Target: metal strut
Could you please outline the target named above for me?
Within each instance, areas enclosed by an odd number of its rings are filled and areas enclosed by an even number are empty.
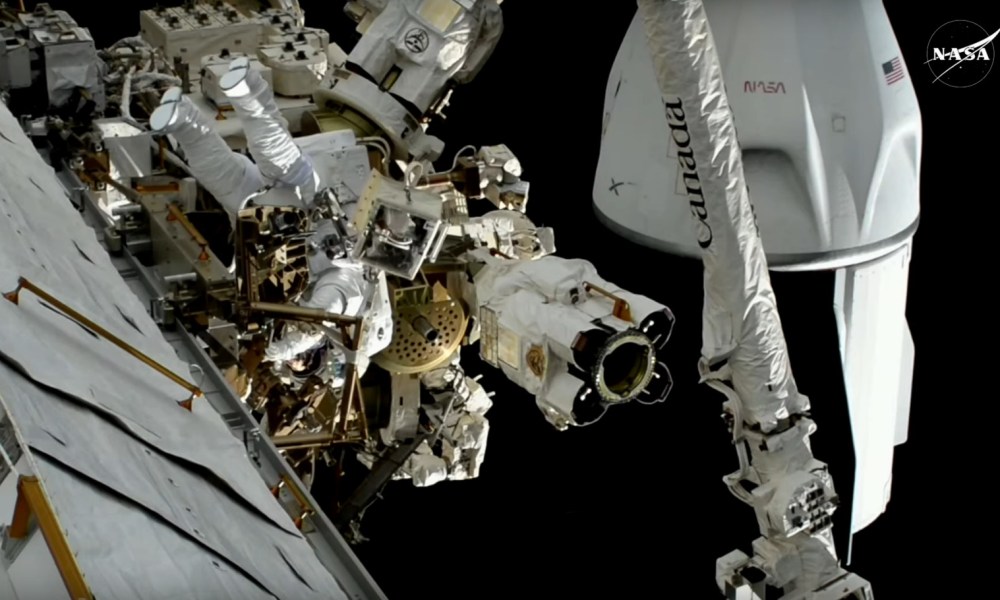
[[[21,277],[18,281],[18,286],[10,292],[4,293],[2,297],[19,306],[19,298],[21,290],[28,290],[57,309],[65,315],[123,350],[132,356],[190,392],[191,396],[187,399],[178,403],[184,408],[191,411],[193,400],[204,395],[201,389],[101,326],[25,278]]]
[[[65,536],[64,531],[38,477],[31,475],[20,475],[17,484],[17,499],[8,532],[9,537],[13,539],[22,539],[28,535],[30,519],[34,516],[62,579],[72,600],[93,600],[94,598],[72,550]]]

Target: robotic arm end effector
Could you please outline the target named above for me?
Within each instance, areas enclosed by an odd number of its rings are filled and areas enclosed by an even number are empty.
[[[673,323],[673,316],[667,310],[652,315],[637,327],[632,327],[611,333],[608,329],[596,328],[578,333],[571,348],[573,360],[563,364],[563,370],[552,377],[543,388],[536,401],[548,420],[561,431],[571,426],[584,426],[592,424],[602,418],[610,406],[634,401],[644,404],[654,404],[664,401],[670,393],[673,384],[670,370],[659,355],[669,335],[650,335],[642,330],[668,331]]]
[[[604,415],[608,407],[634,400],[647,405],[664,401],[672,389],[672,377],[661,356],[675,323],[670,308],[642,296],[628,292],[601,278],[589,262],[548,256],[532,261],[500,261],[485,267],[476,277],[480,330],[480,354],[486,362],[501,369],[507,377],[536,396],[536,401],[548,421],[559,430],[592,424]]]

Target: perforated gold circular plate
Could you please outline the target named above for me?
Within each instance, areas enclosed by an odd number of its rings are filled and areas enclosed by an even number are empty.
[[[461,303],[449,300],[416,307],[399,307],[394,315],[394,328],[392,342],[386,349],[373,358],[375,363],[388,371],[398,373],[415,373],[430,370],[443,364],[458,348],[466,331],[468,316]],[[413,322],[420,316],[426,317],[438,334],[434,341],[429,341],[413,327]]]

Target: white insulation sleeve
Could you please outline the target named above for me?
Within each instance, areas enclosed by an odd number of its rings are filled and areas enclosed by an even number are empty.
[[[318,274],[313,273],[312,277],[314,281],[299,305],[303,307],[321,310],[334,314],[341,314],[347,316],[358,316],[364,307],[366,288],[363,271],[360,267],[340,267],[334,266]],[[280,339],[272,341],[265,351],[265,360],[288,360],[321,344],[326,336],[323,330],[309,326],[301,327],[287,327],[285,334]]]
[[[305,296],[299,304],[304,307],[322,310],[330,313],[348,316],[358,316],[364,308],[367,284],[364,278],[364,272],[360,265],[345,265],[333,267],[319,274],[313,274],[314,282]]]
[[[295,143],[276,104],[273,91],[257,70],[251,69],[246,58],[238,58],[230,66],[230,71],[221,79],[220,84],[242,122],[250,151],[265,178],[278,184],[300,189],[300,198],[305,198],[309,203],[318,190],[318,177],[310,160]]]
[[[188,97],[180,95],[180,90],[175,88],[164,95],[164,100],[151,119],[151,125],[155,132],[172,134],[183,150],[191,173],[205,189],[211,193],[227,212],[234,223],[245,199],[259,191],[265,184],[256,165],[246,157],[233,151],[215,131],[208,119]]]
[[[309,327],[300,327],[290,323],[286,328],[281,338],[270,343],[264,351],[264,360],[271,362],[290,360],[318,346],[323,342],[325,335],[323,331]]]
[[[312,274],[313,282],[303,299],[299,302],[299,306],[321,310],[334,314],[352,317],[358,316],[363,312],[369,284],[365,281],[364,272],[360,265],[355,265],[340,263],[331,266],[323,272]],[[263,354],[266,360],[288,360],[321,344],[326,336],[322,329],[310,327],[297,327],[288,329],[282,338],[271,342]],[[364,345],[361,352],[369,349]],[[388,336],[393,337],[390,329]]]
[[[364,307],[366,283],[361,268],[350,266],[344,267],[332,266],[320,274],[312,273],[313,282],[305,296],[298,304],[303,307],[321,310],[334,314],[341,314],[347,316],[358,316]],[[272,361],[290,359],[320,345],[327,335],[322,329],[309,326],[287,328],[285,333],[280,339],[272,341],[265,350],[265,359]]]
[[[808,409],[808,398],[799,393],[791,372],[786,344],[744,175],[742,158],[716,47],[701,0],[638,0],[664,105],[672,144],[676,151],[704,262],[705,299],[703,313],[703,348],[700,369],[704,379],[712,379],[711,370],[727,361],[733,386],[739,396],[743,419],[767,432],[775,429],[779,419]]]

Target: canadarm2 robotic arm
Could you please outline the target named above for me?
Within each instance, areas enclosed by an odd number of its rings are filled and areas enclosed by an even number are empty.
[[[809,400],[797,390],[743,171],[741,152],[725,90],[721,67],[701,0],[638,0],[663,100],[672,143],[675,147],[705,267],[703,354],[699,367],[704,381],[727,396],[726,411],[740,459],[741,470],[725,479],[735,495],[754,508],[762,536],[753,543],[753,558],[736,551],[718,560],[717,583],[728,598],[754,600],[781,598],[872,598],[867,582],[840,569],[832,538],[832,514],[838,500],[825,464],[813,458],[808,438],[816,429],[808,416]]]

